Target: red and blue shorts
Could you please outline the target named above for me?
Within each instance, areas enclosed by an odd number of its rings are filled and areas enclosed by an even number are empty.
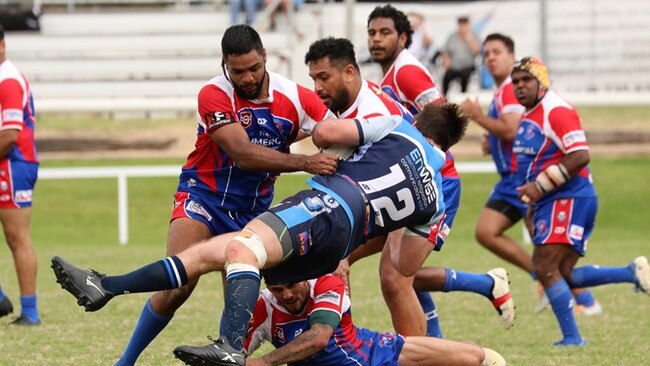
[[[571,245],[575,251],[584,257],[587,247],[587,241],[594,227],[597,210],[597,197],[561,198],[553,200],[546,200],[534,205],[533,222],[534,231],[532,239],[535,245],[556,244],[560,244]]]
[[[4,159],[0,161],[0,209],[27,208],[32,206],[32,193],[38,177],[38,164],[29,162],[17,161],[12,161],[8,159]]]

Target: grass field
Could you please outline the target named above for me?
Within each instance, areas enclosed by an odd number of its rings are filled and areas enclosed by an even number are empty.
[[[79,265],[114,274],[133,269],[163,256],[168,218],[176,183],[174,178],[129,179],[130,199],[130,243],[126,246],[117,245],[117,220],[116,183],[113,179],[73,180],[42,180],[37,187],[33,217],[33,237],[39,260],[38,287],[42,326],[29,329],[8,327],[9,317],[0,319],[0,365],[110,365],[118,358],[148,296],[141,294],[119,297],[98,313],[84,313],[71,296],[56,284],[48,262],[51,256],[60,255]],[[595,288],[594,292],[606,311],[603,315],[589,318],[581,317],[577,321],[590,345],[580,349],[556,349],[550,345],[561,337],[551,310],[533,316],[535,287],[528,275],[492,255],[474,242],[473,227],[479,211],[496,179],[493,175],[467,174],[463,177],[462,203],[452,233],[443,251],[432,255],[426,264],[452,267],[460,270],[483,272],[498,266],[506,267],[511,275],[513,296],[518,310],[515,327],[508,331],[502,330],[496,314],[489,303],[477,295],[460,293],[435,295],[445,336],[451,339],[469,339],[498,350],[506,357],[510,365],[559,366],[598,365],[650,365],[650,297],[632,292],[630,284]],[[600,198],[598,222],[584,263],[596,263],[604,266],[626,264],[639,254],[649,255],[650,220],[650,158],[630,158],[613,160],[598,158],[591,164]],[[175,319],[141,357],[141,365],[160,365],[181,364],[174,360],[171,351],[178,344],[204,343],[208,334],[216,335],[222,302],[220,281],[215,274],[205,277],[192,297],[176,315]],[[377,258],[369,258],[352,267],[354,316],[357,325],[382,330],[390,330],[390,318],[381,298],[377,277]],[[18,291],[9,249],[0,245],[0,284],[14,303],[18,303]],[[280,178],[276,197],[282,198],[304,187],[304,176],[291,175]],[[85,165],[160,164],[183,163],[178,160],[163,161],[84,161]],[[79,165],[77,162],[45,162],[45,166]],[[516,227],[511,234],[520,239],[522,228]]]

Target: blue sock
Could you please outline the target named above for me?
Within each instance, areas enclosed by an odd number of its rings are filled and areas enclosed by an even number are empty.
[[[494,281],[488,274],[475,274],[463,272],[459,272],[446,268],[445,271],[446,277],[443,292],[459,291],[474,292],[489,298],[491,297],[492,289]]]
[[[582,305],[586,307],[594,306],[595,300],[591,291],[585,291],[575,296],[576,304]]]
[[[243,342],[246,336],[250,319],[259,296],[260,284],[260,277],[259,270],[253,266],[238,264],[236,269],[227,269],[225,299],[225,307],[220,328],[220,335],[228,340],[231,346],[236,350],[243,350]]]
[[[102,279],[101,283],[104,288],[115,295],[121,295],[127,293],[153,292],[158,291],[177,288],[189,283],[184,266],[179,258],[175,256],[172,256],[145,266],[139,269],[124,275],[114,276],[108,276]]]
[[[534,271],[530,271],[532,272],[529,272],[529,274],[534,281],[538,281],[538,278],[535,272]]]
[[[563,336],[563,341],[569,343],[582,343],[582,338],[579,332],[573,313],[571,303],[573,299],[572,295],[568,286],[564,279],[560,279],[545,290],[562,332]]]
[[[427,336],[439,338],[444,338],[441,329],[440,329],[438,313],[434,302],[432,297],[430,293],[424,291],[422,292],[418,292],[416,293],[425,315],[427,324]]]
[[[5,295],[3,291],[2,292],[2,288],[0,285],[0,300],[4,299]]]
[[[127,346],[122,356],[114,366],[129,366],[134,365],[137,359],[144,350],[151,342],[166,326],[172,318],[161,315],[155,311],[151,304],[150,298],[144,306],[140,317]]]
[[[25,316],[31,321],[35,322],[40,320],[37,308],[37,297],[35,294],[30,296],[20,296],[21,310],[21,316]]]
[[[572,276],[573,287],[590,287],[607,284],[616,283],[634,283],[635,277],[634,269],[629,266],[623,267],[602,267],[595,265],[590,265],[573,269]]]

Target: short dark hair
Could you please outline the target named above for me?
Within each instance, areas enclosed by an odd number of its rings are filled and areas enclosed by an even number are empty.
[[[463,112],[459,105],[451,103],[439,104],[429,103],[420,111],[416,117],[416,128],[426,137],[433,139],[436,144],[444,151],[446,151],[463,137],[469,121],[467,116]]]
[[[367,27],[371,21],[376,18],[390,18],[394,21],[395,28],[398,34],[406,33],[407,39],[405,46],[407,48],[411,45],[412,41],[412,35],[414,31],[411,26],[410,22],[405,14],[401,11],[395,8],[389,4],[375,7],[368,17]]]
[[[469,23],[469,17],[467,16],[461,16],[457,18],[457,22],[460,24],[461,23]]]
[[[1,23],[0,24],[0,41],[4,40],[4,29]]]
[[[509,37],[505,35],[498,33],[493,33],[488,35],[483,42],[484,46],[486,42],[495,40],[496,41],[501,41],[505,46],[507,48],[508,52],[514,54],[515,50],[515,48],[514,41]]]
[[[348,40],[349,39],[329,37],[315,41],[311,44],[308,51],[305,56],[305,65],[325,57],[328,57],[331,64],[336,64],[340,69],[352,63],[355,69],[359,70],[359,67],[356,61],[353,43]]]
[[[255,50],[262,55],[264,48],[260,37],[256,30],[247,25],[240,24],[238,25],[229,26],[224,33],[221,41],[222,55],[225,58],[232,55],[243,55]]]

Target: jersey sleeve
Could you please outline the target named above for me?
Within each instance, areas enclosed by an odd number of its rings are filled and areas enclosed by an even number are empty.
[[[549,114],[548,118],[551,130],[559,142],[561,150],[566,154],[576,151],[589,149],[585,133],[581,126],[580,120],[576,110],[564,107],[555,107]]]
[[[396,81],[399,88],[409,102],[417,107],[419,112],[428,104],[433,102],[438,104],[442,103],[446,100],[436,87],[435,83],[430,76],[422,69],[414,65],[406,65],[400,68],[396,76]]]
[[[266,301],[261,295],[257,302],[252,315],[247,335],[244,341],[244,347],[250,355],[252,353],[263,343],[267,341],[271,342],[271,335],[267,325],[272,315],[268,313]]]
[[[25,92],[18,81],[14,79],[5,79],[0,84],[0,100],[1,124],[0,129],[15,129],[22,130],[23,126],[23,101],[25,97]]]
[[[506,85],[502,94],[502,105],[501,109],[500,114],[501,115],[508,113],[515,113],[523,115],[525,111],[525,107],[519,103],[514,93],[514,89],[512,83],[508,83],[510,84]]]
[[[320,99],[316,93],[302,86],[298,85],[297,84],[299,101],[304,112],[304,116],[301,118],[299,127],[301,131],[309,135],[311,135],[316,123],[326,119],[336,118],[334,114],[330,111]]]
[[[403,118],[400,116],[390,115],[392,116],[381,116],[364,119],[355,119],[359,131],[360,145],[380,140],[387,135],[403,122]]]
[[[238,123],[237,118],[233,108],[232,100],[224,91],[215,85],[210,84],[203,87],[199,93],[198,98],[198,111],[201,124],[206,134],[211,134],[223,126],[233,123]]]
[[[336,276],[328,275],[317,279],[314,286],[314,306],[310,314],[310,325],[317,323],[324,323],[329,325],[334,329],[336,329],[344,311],[345,297],[345,286],[342,280]]]

